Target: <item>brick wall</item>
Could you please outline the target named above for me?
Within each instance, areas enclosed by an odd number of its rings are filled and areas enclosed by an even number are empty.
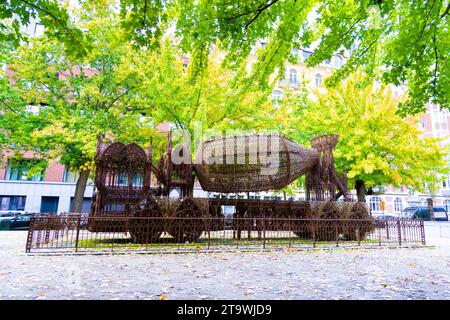
[[[59,163],[55,160],[54,160],[49,163],[49,165],[46,170],[45,174],[44,181],[49,182],[63,182],[64,176],[65,166]]]

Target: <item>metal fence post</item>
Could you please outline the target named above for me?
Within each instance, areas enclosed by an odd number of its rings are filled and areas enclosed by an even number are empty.
[[[400,220],[397,220],[398,237],[398,241],[400,246],[402,245],[401,232],[401,227]]]
[[[263,218],[263,249],[265,249],[266,237],[266,226],[265,215]]]
[[[420,222],[420,227],[422,242],[423,245],[426,245],[425,232],[424,226],[424,222],[422,219]]]
[[[389,241],[389,220],[387,220],[385,221],[386,229],[386,237]]]
[[[313,226],[312,228],[313,232],[313,247],[317,246],[316,245],[316,219],[313,219],[313,224],[312,222]]]
[[[31,251],[32,243],[33,236],[34,226],[35,217],[32,216],[30,220],[29,229],[28,228],[27,238],[26,249],[26,253],[28,253]]]
[[[336,238],[336,247],[340,246],[339,245],[339,220],[336,220],[335,234]]]
[[[75,252],[79,251],[78,250],[78,245],[80,229],[81,221],[81,215],[79,215],[77,222],[77,230],[75,242]]]
[[[365,234],[363,225],[361,224],[359,224],[355,230],[356,231],[356,235],[358,246],[362,245],[361,244],[361,236],[360,227],[363,231],[362,233],[364,237],[364,233]]]
[[[208,251],[210,248],[210,241],[211,225],[211,221],[212,217],[209,217],[208,220]]]
[[[382,244],[381,236],[382,238],[381,233],[382,228],[376,228],[376,230],[378,230],[377,234],[378,232],[379,246],[383,245]],[[387,227],[387,221],[386,223],[386,229]]]
[[[291,248],[292,234],[292,225],[293,221],[291,218],[289,221],[289,243],[288,247]]]

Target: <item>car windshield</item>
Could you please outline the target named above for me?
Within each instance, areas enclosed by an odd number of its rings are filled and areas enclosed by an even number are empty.
[[[411,207],[409,208],[405,208],[402,213],[402,217],[412,217],[416,211],[417,209],[418,208]]]

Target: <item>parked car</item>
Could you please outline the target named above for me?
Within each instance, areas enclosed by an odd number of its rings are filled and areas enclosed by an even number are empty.
[[[19,213],[14,211],[1,211],[0,214],[0,230],[10,230],[10,224],[11,220],[15,218]]]
[[[400,216],[402,218],[418,219],[422,219],[425,221],[430,221],[430,215],[429,208],[424,206],[421,206],[417,207],[408,207],[403,210]],[[435,215],[435,221],[448,221],[448,215],[446,209],[443,207],[433,207],[434,217]]]
[[[32,214],[22,214],[16,216],[12,219],[10,221],[10,229],[8,230],[28,230]]]
[[[372,214],[372,217],[376,219],[380,219],[382,220],[387,219],[391,219],[398,218],[399,216],[398,214],[390,213],[381,214],[379,213],[374,214],[376,213]]]
[[[378,228],[384,228],[386,224],[385,220],[398,218],[398,214],[391,214],[388,213],[384,214],[372,214],[372,216],[375,220],[375,227]]]

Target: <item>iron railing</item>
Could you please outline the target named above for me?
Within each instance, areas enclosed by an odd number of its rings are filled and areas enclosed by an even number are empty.
[[[136,217],[119,217],[113,221],[110,217],[89,217],[77,214],[65,215],[34,215],[30,222],[25,252],[93,252],[142,251],[151,252],[198,251],[282,249],[296,249],[318,247],[362,246],[367,247],[417,245],[425,245],[425,237],[424,224],[422,220],[396,219],[377,220],[371,219],[301,219],[279,218],[244,218],[224,217],[220,218]],[[93,227],[103,232],[91,232]]]

